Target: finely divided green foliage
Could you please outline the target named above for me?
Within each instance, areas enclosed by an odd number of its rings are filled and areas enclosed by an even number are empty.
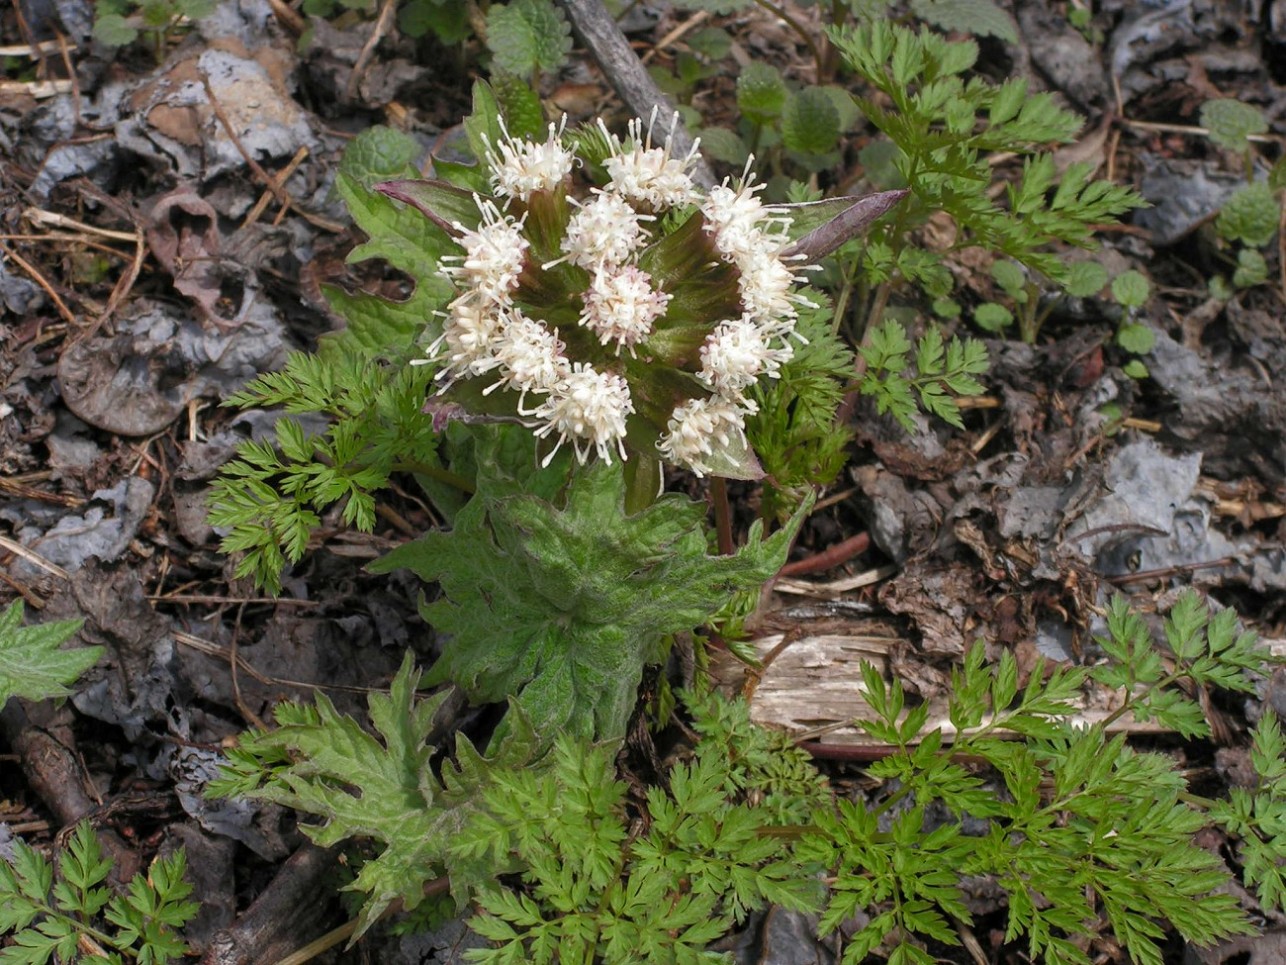
[[[145,875],[135,875],[124,894],[115,894],[106,881],[113,864],[103,853],[89,822],[80,822],[70,836],[55,866],[21,840],[14,840],[12,862],[0,859],[0,935],[11,935],[13,943],[0,951],[0,965],[43,965],[53,960],[91,965],[119,965],[126,960],[161,965],[189,953],[177,932],[197,913],[200,905],[185,900],[193,888],[183,880],[186,865],[183,851],[156,860]]]
[[[953,426],[963,427],[959,406],[950,393],[968,396],[981,394],[985,389],[976,377],[986,372],[988,363],[985,347],[978,340],[953,338],[945,344],[938,328],[930,327],[914,346],[916,374],[909,374],[912,344],[900,322],[890,320],[871,330],[867,343],[859,350],[868,364],[860,386],[861,393],[874,397],[879,413],[890,413],[909,431],[914,430],[914,417],[920,406]]]
[[[884,20],[829,32],[834,44],[861,79],[888,97],[889,108],[872,98],[857,98],[862,112],[898,148],[896,167],[919,203],[911,212],[944,211],[954,219],[961,233],[955,247],[983,246],[1004,254],[1062,284],[1069,270],[1051,244],[1092,245],[1092,227],[1143,203],[1133,191],[1102,181],[1091,181],[1092,166],[1074,163],[1059,177],[1051,154],[1035,153],[1025,163],[1021,178],[1009,187],[1005,207],[987,196],[993,178],[986,157],[1000,151],[1030,154],[1044,143],[1071,140],[1081,125],[1080,117],[1060,108],[1049,94],[1030,94],[1025,81],[1017,78],[998,86],[976,77],[966,80],[963,76],[977,58],[978,46],[971,41],[949,41],[928,31],[917,33]],[[952,281],[936,256],[905,244],[906,216],[869,235],[866,271],[874,284],[897,278],[913,281],[934,298],[948,294]]]
[[[34,701],[69,695],[70,685],[96,663],[103,651],[102,647],[81,647],[63,650],[62,645],[76,633],[83,621],[78,620],[56,621],[26,627],[22,625],[24,608],[21,600],[16,600],[0,614],[0,709],[12,696]]]
[[[704,740],[693,760],[677,763],[669,773],[668,790],[656,786],[647,791],[645,832],[631,837],[625,783],[616,779],[612,753],[604,746],[588,747],[560,737],[547,770],[501,773],[483,796],[484,807],[453,843],[453,850],[520,872],[521,891],[495,884],[479,891],[480,914],[469,922],[472,928],[495,943],[493,948],[465,953],[471,961],[486,963],[628,962],[684,963],[728,961],[727,956],[706,950],[706,946],[767,903],[803,911],[817,906],[820,888],[791,857],[788,838],[761,834],[762,828],[776,822],[762,803],[747,804],[731,784],[722,744]]]
[[[434,747],[427,743],[446,692],[422,700],[415,695],[421,677],[408,653],[387,694],[373,693],[369,701],[370,718],[378,739],[352,718],[339,714],[325,696],[319,694],[314,705],[283,703],[276,708],[277,728],[268,732],[249,732],[230,753],[223,775],[208,788],[212,795],[252,797],[280,804],[323,819],[303,828],[316,843],[327,846],[355,837],[378,843],[380,852],[365,863],[349,888],[365,895],[355,934],[358,938],[397,899],[408,912],[422,902],[424,884],[449,869],[453,892],[461,903],[494,869],[464,860],[452,861],[447,849],[476,805],[476,794],[496,770],[520,772],[535,756],[536,739],[519,713],[510,713],[510,735],[493,758],[483,758],[463,736],[457,737],[455,766],[445,766],[439,782],[428,765]]]
[[[429,369],[406,364],[433,313],[450,294],[450,284],[438,271],[440,257],[452,248],[444,232],[419,213],[369,189],[370,183],[413,173],[414,142],[388,128],[373,128],[355,139],[344,154],[336,187],[369,240],[350,253],[349,261],[380,257],[415,280],[415,291],[402,303],[328,287],[326,296],[349,323],[343,331],[323,338],[317,354],[294,353],[282,372],[263,375],[232,396],[227,404],[247,408],[281,406],[290,414],[322,414],[334,421],[321,433],[307,433],[295,419],[280,420],[273,439],[245,442],[212,487],[210,523],[225,530],[223,550],[243,553],[236,572],[275,593],[279,589],[282,567],[301,558],[324,510],[341,502],[344,522],[369,532],[375,521],[375,496],[395,470],[445,475],[436,456],[437,436],[421,407],[432,380]]]
[[[450,532],[432,532],[395,550],[372,566],[378,572],[407,567],[427,582],[439,581],[445,597],[424,607],[425,618],[447,637],[446,648],[430,679],[457,683],[476,702],[497,702],[513,696],[539,731],[614,739],[624,733],[644,664],[660,660],[663,636],[700,626],[735,593],[759,587],[780,568],[800,518],[766,539],[756,525],[743,548],[735,556],[708,556],[704,507],[678,495],[667,495],[636,515],[625,515],[623,467],[598,463],[574,476],[562,506],[530,494],[476,498],[458,514]]]
[[[828,934],[859,910],[869,916],[844,953],[848,965],[875,954],[893,961],[930,964],[923,939],[957,944],[957,925],[972,922],[961,889],[966,878],[985,875],[1004,889],[1008,912],[1007,941],[1022,941],[1034,960],[1066,965],[1091,962],[1083,936],[1107,932],[1136,963],[1161,965],[1159,943],[1171,928],[1197,946],[1251,931],[1218,857],[1193,844],[1193,834],[1212,821],[1237,838],[1248,884],[1257,887],[1265,908],[1279,907],[1285,892],[1281,862],[1286,776],[1281,728],[1268,712],[1255,730],[1251,758],[1261,782],[1218,803],[1194,798],[1172,757],[1134,751],[1102,724],[1070,726],[1089,677],[1124,690],[1127,711],[1142,705],[1195,734],[1179,685],[1249,690],[1268,658],[1228,615],[1210,616],[1194,595],[1182,597],[1164,624],[1171,669],[1166,671],[1142,622],[1120,602],[1113,603],[1102,648],[1107,662],[1092,669],[1036,665],[1022,687],[1017,660],[1007,650],[991,665],[978,643],[953,675],[948,711],[952,736],[928,727],[928,706],[910,705],[900,684],[865,666],[862,686],[873,713],[860,726],[891,750],[865,772],[876,784],[862,800],[833,801],[824,779],[786,736],[753,726],[745,703],[685,694],[699,738],[692,757],[675,765],[636,813],[613,767],[615,743],[598,744],[564,734],[549,752],[515,704],[509,734],[489,761],[461,738],[439,782],[428,767],[430,723],[441,698],[415,699],[418,677],[407,660],[388,695],[371,698],[378,740],[319,698],[316,708],[288,705],[278,711],[279,730],[243,739],[218,790],[277,800],[323,818],[308,831],[322,844],[360,835],[384,845],[352,886],[368,894],[361,928],[396,896],[414,907],[428,878],[447,870],[458,900],[474,895],[481,913],[470,924],[496,945],[470,954],[479,962],[700,961],[719,961],[705,947],[763,904],[822,909],[821,930]],[[817,894],[819,874],[831,882],[828,898]],[[963,817],[986,822],[966,834]]]
[[[1257,733],[1255,759],[1266,779],[1258,801],[1245,793],[1205,814],[1193,800],[1174,761],[1164,755],[1134,752],[1122,736],[1108,737],[1103,724],[1073,729],[1065,721],[1090,673],[1082,669],[1033,667],[1027,686],[1020,689],[1017,663],[1007,651],[996,666],[987,666],[979,643],[954,675],[949,714],[956,738],[947,745],[940,729],[925,733],[926,705],[908,708],[899,682],[888,686],[873,666],[864,669],[865,693],[875,715],[861,726],[897,751],[869,768],[869,774],[896,784],[869,806],[843,800],[838,813],[820,812],[799,846],[799,857],[819,862],[837,877],[821,926],[828,933],[858,910],[874,912],[844,954],[845,965],[855,965],[876,949],[891,960],[931,964],[916,935],[958,945],[954,921],[971,921],[958,892],[962,877],[989,876],[1008,894],[1008,940],[1025,938],[1033,959],[1064,965],[1087,965],[1091,960],[1076,937],[1106,926],[1135,962],[1160,965],[1164,921],[1197,946],[1252,931],[1235,899],[1222,889],[1227,876],[1220,858],[1193,844],[1192,836],[1212,818],[1239,834],[1262,895],[1280,901],[1281,870],[1268,856],[1281,828],[1241,816],[1280,813],[1283,766],[1267,759],[1281,748],[1280,733],[1271,722]],[[1166,622],[1166,634],[1179,666],[1163,676],[1144,626],[1119,600],[1112,607],[1104,649],[1111,660],[1092,675],[1108,685],[1139,689],[1126,699],[1194,732],[1191,715],[1173,710],[1178,703],[1196,704],[1178,695],[1177,682],[1252,690],[1246,672],[1264,670],[1264,654],[1247,634],[1235,634],[1231,617],[1208,618],[1194,594],[1182,598]],[[983,835],[966,837],[959,823],[928,819],[935,803],[955,815],[989,819]],[[960,760],[985,760],[1003,784],[1003,794]]]
[[[1253,734],[1251,761],[1259,781],[1255,788],[1233,787],[1227,801],[1213,802],[1210,811],[1210,818],[1230,834],[1240,839],[1239,858],[1247,884],[1255,887],[1260,902],[1267,909],[1286,909],[1286,814],[1286,744],[1279,719],[1270,708],[1265,708]]]
[[[834,415],[853,372],[853,351],[832,329],[830,299],[812,290],[807,294],[819,307],[801,311],[794,331],[808,341],[796,346],[793,358],[781,368],[778,379],[760,381],[750,392],[760,410],[747,420],[747,437],[766,474],[763,518],[788,519],[814,487],[830,485],[848,461],[846,447],[853,434],[847,426],[837,423]]]

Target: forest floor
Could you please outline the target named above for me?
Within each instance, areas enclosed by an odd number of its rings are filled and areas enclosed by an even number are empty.
[[[414,498],[396,488],[371,534],[328,517],[274,599],[237,577],[205,515],[209,484],[241,439],[270,428],[278,414],[220,407],[229,394],[340,324],[320,293],[323,284],[396,290],[399,281],[344,262],[361,237],[331,187],[344,144],[374,123],[396,126],[420,139],[427,158],[456,136],[475,79],[487,76],[476,37],[451,45],[400,33],[392,1],[377,11],[308,19],[283,0],[225,0],[209,15],[117,49],[92,40],[90,1],[9,4],[0,16],[6,75],[0,96],[0,606],[21,598],[30,621],[84,619],[79,641],[108,649],[64,705],[10,703],[0,733],[0,831],[40,844],[88,816],[126,873],[182,845],[202,908],[187,937],[207,962],[225,962],[229,940],[254,962],[274,961],[349,917],[333,894],[334,856],[308,845],[281,809],[216,806],[199,796],[225,741],[270,719],[275,702],[326,690],[340,710],[361,714],[367,689],[386,686],[408,646],[429,660],[434,641],[417,614],[418,584],[406,574],[374,577],[363,566],[432,523]],[[756,627],[768,668],[749,677],[726,660],[717,668],[727,688],[752,694],[757,720],[787,728],[839,772],[850,773],[862,736],[842,723],[862,714],[855,664],[873,660],[918,699],[940,700],[968,643],[1012,648],[1021,663],[1079,659],[1092,642],[1107,594],[1126,593],[1145,613],[1164,612],[1180,587],[1194,586],[1286,653],[1286,276],[1279,221],[1254,284],[1233,285],[1238,249],[1217,237],[1214,218],[1246,177],[1242,157],[1215,146],[1201,127],[1200,105],[1223,97],[1258,106],[1269,122],[1250,152],[1259,177],[1281,156],[1286,130],[1286,3],[1006,1],[1016,39],[982,38],[978,72],[1055,92],[1087,121],[1065,159],[1092,162],[1100,175],[1137,188],[1150,204],[1104,234],[1097,258],[1113,277],[1133,268],[1150,280],[1150,293],[1130,321],[1152,331],[1152,349],[1136,358],[1119,347],[1120,309],[1104,296],[1058,303],[1032,344],[985,332],[992,361],[984,395],[966,408],[964,432],[941,427],[908,435],[889,420],[861,419],[848,467],[819,503]],[[803,36],[821,45],[823,5],[785,5],[800,33],[762,4],[716,15],[644,0],[622,19],[633,49],[713,126],[736,124],[736,76],[748,63],[769,62],[799,88],[815,83],[817,64]],[[1256,697],[1212,703],[1215,739],[1191,742],[1153,730],[1134,739],[1181,757],[1213,795],[1244,779],[1247,729],[1267,703],[1286,716],[1286,675],[1280,672]],[[620,128],[627,113],[579,42],[563,67],[540,77],[545,107],[578,123],[602,114]],[[1282,919],[1262,915],[1267,936],[1198,954],[1172,944],[1173,962],[1286,962]],[[457,961],[450,946],[375,935],[331,961]],[[821,190],[866,191],[859,156],[875,132],[857,123],[813,182]],[[975,302],[1003,300],[988,257],[968,250],[950,256],[959,291]],[[744,961],[831,961],[829,950],[801,936],[790,951],[743,948]],[[743,528],[755,515],[755,486],[733,485],[735,520]],[[987,961],[1000,961],[1000,934],[981,930]],[[1123,371],[1141,359],[1145,378]]]

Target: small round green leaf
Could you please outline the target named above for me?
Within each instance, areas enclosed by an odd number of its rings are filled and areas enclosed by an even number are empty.
[[[1131,359],[1122,369],[1123,373],[1133,379],[1140,380],[1148,377],[1150,373],[1146,365],[1138,359]]]
[[[744,165],[749,155],[749,151],[744,141],[733,131],[726,128],[716,127],[700,129],[700,152],[707,157],[739,168]]]
[[[782,140],[788,149],[806,154],[825,155],[834,151],[841,135],[839,114],[829,95],[819,88],[807,88],[788,98],[782,121]]]
[[[1117,342],[1120,347],[1134,354],[1145,354],[1153,349],[1155,342],[1155,334],[1148,326],[1136,323],[1130,323],[1122,326],[1117,335]]]
[[[561,67],[571,48],[570,28],[562,11],[550,0],[512,0],[507,5],[493,4],[487,14],[487,44],[496,67],[514,74],[527,75],[539,70],[551,71]]]
[[[1238,266],[1235,271],[1232,280],[1234,286],[1238,288],[1246,288],[1261,284],[1268,280],[1268,266],[1266,260],[1258,249],[1244,248],[1238,253]]]
[[[769,124],[781,116],[789,92],[777,68],[763,61],[751,61],[737,78],[737,105],[742,115],[754,124]]]
[[[1137,271],[1131,270],[1125,272],[1113,279],[1111,287],[1113,296],[1120,305],[1128,309],[1140,308],[1148,299],[1150,292],[1150,285],[1147,278]]]
[[[93,31],[94,38],[108,47],[118,47],[130,44],[138,37],[138,30],[133,27],[125,17],[117,14],[105,14],[98,17],[95,21]]]
[[[1265,182],[1255,182],[1241,188],[1233,194],[1216,219],[1216,230],[1223,239],[1230,241],[1239,241],[1254,248],[1268,245],[1276,235],[1280,216],[1280,206],[1270,187]]]
[[[991,273],[993,277],[1003,290],[1012,297],[1017,298],[1019,294],[1025,294],[1026,276],[1021,267],[1013,261],[1001,260],[993,263],[991,267]]]
[[[1013,321],[1012,312],[1004,306],[993,303],[985,303],[977,307],[974,312],[974,319],[976,324],[985,331],[994,332],[999,332],[1011,325]]]
[[[1217,99],[1203,102],[1200,112],[1201,125],[1207,129],[1211,141],[1226,149],[1239,152],[1247,149],[1249,145],[1248,139],[1249,135],[1265,133],[1269,128],[1264,114],[1255,106],[1232,99]]]
[[[1106,286],[1108,278],[1106,270],[1099,262],[1089,261],[1083,261],[1072,264],[1064,283],[1064,289],[1069,295],[1079,298],[1087,298],[1098,294]]]

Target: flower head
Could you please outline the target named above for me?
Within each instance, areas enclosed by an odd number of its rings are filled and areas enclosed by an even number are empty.
[[[633,349],[634,345],[651,334],[655,321],[663,315],[672,296],[652,287],[650,275],[633,265],[619,267],[605,265],[595,271],[588,290],[583,295],[584,307],[579,322],[598,336],[602,345],[614,345],[617,355],[622,347]]]
[[[564,352],[565,346],[545,324],[514,310],[501,336],[495,339],[493,354],[501,373],[501,380],[483,391],[487,395],[502,386],[520,391],[519,411],[522,415],[522,399],[528,392],[549,393],[571,369]]]
[[[443,271],[459,289],[425,361],[438,363],[442,393],[451,392],[461,380],[486,380],[481,403],[476,392],[461,390],[438,411],[472,409],[471,418],[519,419],[553,445],[545,464],[568,442],[582,464],[593,454],[607,462],[644,446],[697,473],[756,479],[763,473],[747,442],[744,419],[757,411],[751,387],[762,378],[777,378],[792,358],[799,306],[808,302],[795,291],[805,262],[829,251],[889,209],[904,194],[896,191],[849,203],[817,202],[840,212],[798,241],[792,241],[785,209],[765,206],[748,167],[740,182],[702,191],[692,179],[693,153],[679,159],[652,143],[655,114],[649,123],[632,121],[624,144],[599,122],[610,151],[602,166],[611,180],[587,190],[576,184],[577,158],[563,139],[564,125],[551,125],[543,142],[503,135],[485,154],[495,198],[473,196],[478,218],[467,213],[468,196],[449,183],[389,181],[379,189],[451,229],[462,253],[444,259]]]
[[[549,124],[547,141],[540,143],[511,137],[506,129],[503,139],[487,152],[487,161],[491,169],[490,183],[497,194],[527,202],[534,192],[553,190],[565,181],[571,173],[576,162],[575,154],[560,142],[566,122],[565,114],[560,125]]]
[[[434,378],[448,380],[463,375],[479,375],[496,366],[491,351],[492,345],[502,327],[501,311],[495,303],[468,292],[453,301],[446,312],[441,336],[428,347],[426,361],[439,361],[444,363]]]
[[[584,464],[591,447],[609,464],[615,449],[623,461],[627,458],[624,443],[627,417],[635,411],[627,381],[615,373],[597,371],[588,364],[575,362],[570,371],[554,386],[545,402],[534,411],[535,417],[545,423],[536,430],[536,435],[543,438],[555,432],[559,434],[558,444],[543,462],[547,465],[564,442],[571,440],[579,461]]]
[[[771,347],[768,335],[750,319],[744,318],[720,323],[706,341],[700,351],[702,367],[697,377],[724,397],[737,397],[761,376],[779,377],[779,368],[794,355],[789,344],[776,348]]]

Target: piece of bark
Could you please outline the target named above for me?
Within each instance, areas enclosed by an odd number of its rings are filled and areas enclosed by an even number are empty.
[[[335,912],[333,903],[318,898],[333,894],[333,888],[326,882],[336,866],[339,849],[305,844],[288,859],[266,889],[234,923],[213,937],[200,965],[256,965],[284,958],[325,930]]]
[[[31,787],[63,828],[69,828],[85,818],[91,818],[100,806],[90,795],[85,787],[71,728],[72,711],[68,705],[55,706],[51,700],[35,703],[15,699],[7,702],[0,714],[0,725],[9,744],[20,757],[24,773]],[[95,828],[102,849],[113,861],[112,879],[118,883],[130,880],[142,865],[138,855],[112,828]]]
[[[660,108],[658,116],[664,119],[673,114],[674,108],[651,77],[600,0],[559,0],[577,37],[594,58],[615,91],[630,111],[646,122],[655,108]],[[693,138],[682,125],[675,125],[670,151],[673,156],[685,157],[693,147]],[[716,185],[715,177],[703,158],[698,153],[691,174],[695,182],[707,189]],[[670,124],[657,123],[653,132],[654,140],[663,143],[670,139]]]

